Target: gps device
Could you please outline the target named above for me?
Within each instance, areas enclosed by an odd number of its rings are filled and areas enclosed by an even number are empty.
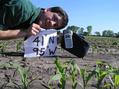
[[[65,30],[63,31],[64,37],[65,47],[68,48],[73,48],[73,41],[72,36],[73,32],[69,30]]]

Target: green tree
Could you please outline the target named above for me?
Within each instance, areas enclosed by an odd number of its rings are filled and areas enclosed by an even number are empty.
[[[105,30],[102,32],[102,36],[107,37],[113,37],[114,36],[114,32],[111,30]]]
[[[101,36],[100,32],[96,31],[95,34],[97,36]]]
[[[119,32],[117,32],[116,34],[115,32],[115,37],[119,37]]]
[[[68,26],[67,29],[73,31],[75,34],[77,32],[80,27],[72,25],[73,26]]]
[[[83,32],[84,37],[85,36],[88,36],[88,32]]]
[[[91,35],[92,30],[92,26],[87,26],[87,35]]]
[[[80,34],[83,35],[84,33],[84,28],[82,26],[81,28],[77,30],[77,34],[80,35]]]

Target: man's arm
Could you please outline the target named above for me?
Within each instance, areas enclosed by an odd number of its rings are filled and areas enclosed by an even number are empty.
[[[10,29],[4,31],[0,31],[0,40],[6,40],[19,38],[23,37],[27,37],[33,35],[37,35],[35,34],[39,33],[40,27],[38,24],[33,23],[26,31],[20,30],[22,29],[18,29],[14,30]]]
[[[6,40],[18,38],[27,36],[27,33],[22,31],[19,29],[15,30],[12,30],[0,31],[0,40]]]

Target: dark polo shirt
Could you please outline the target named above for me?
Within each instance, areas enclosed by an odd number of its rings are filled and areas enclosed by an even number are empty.
[[[36,8],[30,1],[31,0],[0,0],[0,30],[13,29],[18,29],[18,28],[22,29],[22,28],[24,29],[29,27],[31,23],[32,24],[34,22],[40,13],[40,8]]]

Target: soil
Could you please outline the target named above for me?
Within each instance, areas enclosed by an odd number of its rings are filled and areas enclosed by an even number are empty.
[[[54,63],[55,57],[51,57],[29,58],[24,58],[23,55],[22,49],[20,50],[16,50],[16,43],[19,42],[19,40],[11,40],[7,41],[0,41],[1,45],[3,43],[7,44],[4,50],[0,55],[0,64],[5,64],[7,62],[11,61],[15,62],[19,64],[25,68],[30,68],[28,74],[29,72],[29,78],[38,76],[36,80],[33,81],[30,85],[28,89],[48,89],[44,86],[46,85],[47,87],[48,80],[49,80],[51,76],[55,74],[56,70]],[[114,66],[118,66],[119,59],[119,55],[118,54],[111,51],[106,52],[102,51],[98,52],[92,52],[91,49],[89,51],[87,55],[82,59],[75,56],[71,54],[64,50],[60,49],[60,46],[57,50],[56,54],[59,58],[62,61],[66,61],[72,59],[74,59],[80,68],[84,68],[84,67],[90,70],[94,68],[96,63],[96,61],[105,61]],[[20,79],[16,72],[15,76],[14,73],[15,69],[9,69],[1,68],[0,71],[0,89],[20,89],[17,87],[12,82],[8,81],[13,78],[20,86],[21,82],[19,82]],[[91,85],[93,85],[95,84],[95,80],[93,81],[91,81],[86,89],[97,89]],[[71,83],[69,82],[67,82],[66,87],[66,89],[72,89],[71,87]],[[53,85],[54,89],[59,89],[55,84]],[[77,89],[81,89],[81,88],[78,84]],[[24,40],[20,39],[20,41],[22,41]],[[104,49],[103,47],[102,49]],[[14,78],[13,76],[14,75]]]

